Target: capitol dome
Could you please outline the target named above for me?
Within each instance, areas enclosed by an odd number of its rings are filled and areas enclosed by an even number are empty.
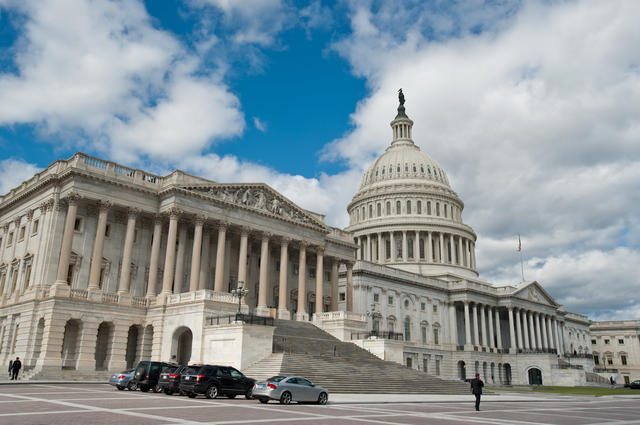
[[[350,225],[346,230],[351,231],[359,248],[358,259],[386,265],[425,275],[438,276],[449,274],[476,277],[475,250],[476,236],[472,228],[462,222],[463,203],[451,187],[446,173],[441,166],[414,143],[412,137],[413,121],[406,115],[403,96],[400,91],[400,103],[396,117],[390,124],[392,128],[392,141],[383,154],[370,165],[364,174],[358,191],[348,206]]]

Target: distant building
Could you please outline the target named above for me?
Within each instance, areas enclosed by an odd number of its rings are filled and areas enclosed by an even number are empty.
[[[593,369],[588,318],[567,312],[536,281],[496,287],[478,277],[475,253],[476,233],[462,220],[463,203],[450,186],[445,170],[412,142],[412,123],[401,104],[392,123],[392,143],[364,174],[360,188],[347,208],[351,222],[345,231],[327,226],[322,215],[304,210],[265,184],[218,183],[179,171],[159,176],[79,153],[67,160],[59,160],[6,194],[0,203],[0,362],[17,355],[23,358],[27,376],[49,377],[128,368],[143,358],[181,362],[227,362],[243,369],[271,354],[273,329],[239,324],[220,326],[220,317],[238,311],[293,320],[308,320],[344,340],[352,341],[382,358],[446,378],[466,378],[478,372],[490,383],[538,383],[568,385],[584,383]],[[240,287],[249,291],[240,304],[234,293]]]
[[[593,322],[590,327],[590,343],[593,354],[595,371],[604,377],[613,377],[618,385],[640,379],[640,321],[633,320],[613,321]]]

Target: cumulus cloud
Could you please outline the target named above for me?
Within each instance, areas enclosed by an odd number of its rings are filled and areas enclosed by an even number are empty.
[[[615,315],[615,303],[626,306],[623,281],[638,286],[638,274],[630,270],[620,271],[618,260],[634,261],[640,251],[637,210],[640,200],[640,126],[637,113],[640,108],[640,51],[635,47],[640,31],[633,18],[640,13],[640,6],[633,2],[532,2],[469,14],[415,7],[414,3],[365,5],[353,1],[351,15],[352,34],[333,47],[350,62],[355,74],[365,76],[372,93],[360,102],[352,116],[354,131],[324,147],[324,159],[344,159],[355,169],[375,158],[388,145],[388,123],[393,117],[397,88],[404,87],[408,115],[415,121],[413,136],[418,144],[446,168],[452,185],[466,203],[464,218],[478,232],[478,263],[482,276],[504,283],[520,281],[519,258],[515,250],[518,232],[522,234],[529,278],[537,278],[570,309],[587,313],[597,310],[597,302],[589,302],[608,274],[619,276],[609,282],[620,287],[603,308]],[[569,281],[568,275],[580,267],[587,272]],[[550,272],[551,264],[556,271],[566,266],[566,275]],[[581,292],[580,285],[591,288]]]
[[[22,182],[32,177],[36,173],[41,170],[34,164],[29,163],[20,159],[9,158],[0,161],[0,198],[13,188],[20,184]]]
[[[217,139],[240,134],[245,123],[237,99],[222,82],[215,69],[202,69],[200,58],[191,53],[171,34],[154,28],[142,2],[138,0],[104,1],[72,0],[54,0],[42,3],[38,1],[10,2],[4,5],[23,18],[14,61],[16,72],[0,74],[0,125],[19,123],[37,123],[43,133],[57,135],[71,146],[86,145],[117,160],[134,161],[142,155],[161,160],[169,159],[184,151],[189,154],[202,151]]]
[[[255,128],[261,132],[266,132],[267,128],[267,124],[261,120],[257,117],[253,117],[253,120]]]

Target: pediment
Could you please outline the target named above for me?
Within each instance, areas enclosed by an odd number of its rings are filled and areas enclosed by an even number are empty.
[[[312,214],[301,208],[278,192],[265,184],[245,184],[241,183],[219,184],[206,184],[182,186],[182,188],[199,194],[208,196],[220,202],[234,205],[238,207],[256,211],[265,214],[289,221],[315,227],[319,227],[326,231],[327,229],[324,223],[322,222]]]
[[[535,282],[530,282],[517,289],[512,295],[513,296],[528,300],[534,302],[545,304],[552,306],[558,306],[554,299],[543,289],[541,285],[534,281]]]

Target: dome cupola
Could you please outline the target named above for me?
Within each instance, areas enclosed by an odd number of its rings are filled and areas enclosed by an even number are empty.
[[[400,88],[397,114],[391,123],[392,139],[385,152],[372,163],[365,172],[358,191],[347,208],[350,216],[350,224],[347,230],[353,233],[359,247],[358,258],[364,261],[370,261],[426,275],[456,274],[477,277],[475,261],[475,232],[462,222],[463,203],[450,186],[446,173],[440,165],[416,145],[412,139],[413,121],[406,115],[404,94]]]

